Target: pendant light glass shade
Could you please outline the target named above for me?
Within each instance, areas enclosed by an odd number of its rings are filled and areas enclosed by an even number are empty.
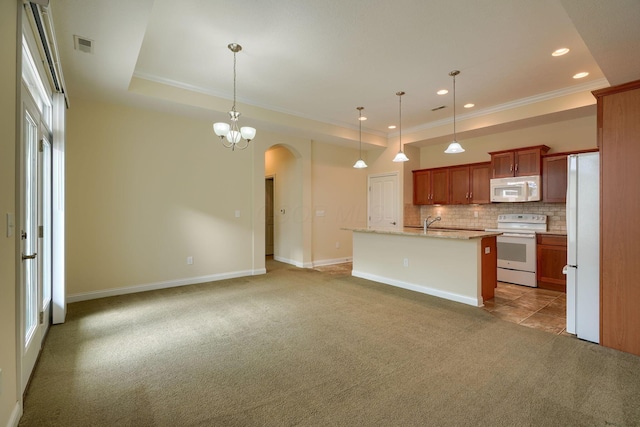
[[[366,163],[361,159],[360,159],[358,160],[357,160],[353,167],[359,169],[363,168],[367,168],[368,167]]]
[[[362,151],[361,147],[362,143],[362,121],[364,120],[362,116],[362,111],[365,107],[356,107],[359,112],[359,158],[356,162],[353,167],[357,169],[367,168],[367,164],[362,160]]]
[[[450,143],[448,147],[445,151],[445,153],[452,154],[464,152],[466,150],[456,141],[454,141]]]
[[[401,135],[402,137],[401,118],[401,110],[402,112],[401,103],[401,98],[406,92],[400,91],[395,94],[399,97],[399,121],[398,125],[399,131],[399,150],[392,162],[405,162],[410,159],[404,154],[402,144]]]
[[[463,152],[466,150],[457,142],[456,133],[456,91],[455,80],[456,76],[461,72],[457,70],[453,70],[448,74],[453,77],[453,114],[454,136],[453,140],[444,152],[448,154],[454,154]]]
[[[405,162],[409,160],[409,158],[405,155],[403,151],[399,151],[396,155],[393,160],[393,162]]]

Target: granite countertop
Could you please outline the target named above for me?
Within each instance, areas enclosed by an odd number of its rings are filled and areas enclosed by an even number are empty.
[[[460,230],[436,228],[429,228],[425,234],[423,228],[405,227],[404,229],[400,230],[349,228],[344,229],[356,232],[362,232],[379,234],[398,235],[433,238],[441,238],[467,240],[472,239],[480,239],[486,237],[499,236],[502,232],[492,232],[472,230]]]

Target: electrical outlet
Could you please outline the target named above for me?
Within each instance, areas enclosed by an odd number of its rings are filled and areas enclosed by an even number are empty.
[[[192,265],[194,262],[193,258],[192,256],[188,256],[186,260],[186,261],[188,265]]]
[[[336,248],[340,248],[340,243],[338,240],[335,245]]]
[[[404,258],[403,263],[404,267],[408,267],[409,266],[409,262],[408,258]]]
[[[479,217],[479,213],[478,211],[474,211],[474,218],[478,218]]]

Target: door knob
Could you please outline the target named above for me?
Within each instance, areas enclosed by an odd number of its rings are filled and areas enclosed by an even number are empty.
[[[35,259],[37,255],[37,253],[35,253],[31,255],[25,255],[23,252],[22,255],[22,260]]]
[[[393,225],[396,225],[396,222],[395,221],[390,223]]]

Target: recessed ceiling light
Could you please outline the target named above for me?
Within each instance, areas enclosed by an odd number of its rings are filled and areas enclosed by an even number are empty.
[[[571,50],[567,48],[559,48],[552,53],[552,56],[557,57],[557,56],[561,56],[566,54]]]
[[[589,75],[589,73],[587,72],[582,72],[575,74],[573,77],[574,79],[578,79],[583,78]]]
[[[472,103],[468,103],[464,105],[464,108],[471,108],[475,106],[476,105]]]
[[[387,127],[389,128],[387,129],[396,129],[396,125],[391,125]]]
[[[438,90],[437,93],[439,95],[444,95],[448,93],[448,90],[446,89],[440,89],[442,90]]]

